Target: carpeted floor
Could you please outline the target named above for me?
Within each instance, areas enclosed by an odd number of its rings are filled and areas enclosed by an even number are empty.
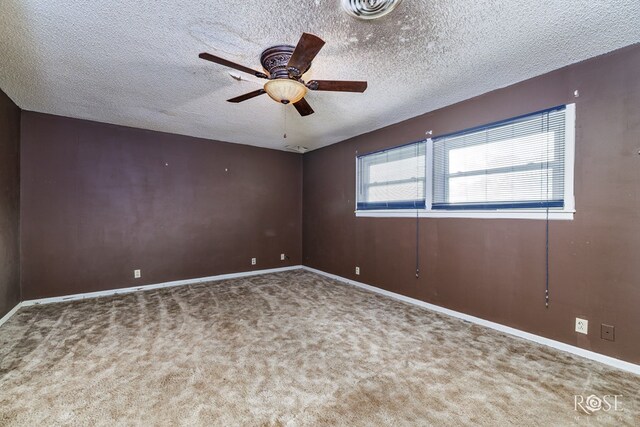
[[[0,328],[0,426],[9,425],[302,425],[479,425],[640,425],[640,377],[355,288],[302,270],[296,271],[71,302],[23,308]],[[590,415],[574,410],[574,395],[620,395],[618,411],[595,411]]]

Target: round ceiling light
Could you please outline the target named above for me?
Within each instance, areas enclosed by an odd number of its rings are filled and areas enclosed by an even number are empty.
[[[270,80],[264,85],[264,89],[271,98],[276,101],[285,104],[298,102],[307,94],[307,87],[298,81],[286,78],[281,78],[279,79]]]
[[[402,0],[342,0],[342,6],[346,12],[355,17],[360,19],[367,20],[375,19],[383,16],[391,12],[400,4]]]

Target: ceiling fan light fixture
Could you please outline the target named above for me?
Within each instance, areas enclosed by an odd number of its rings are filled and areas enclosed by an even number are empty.
[[[277,102],[285,104],[295,103],[301,100],[307,94],[307,87],[303,84],[295,80],[284,78],[286,79],[276,79],[268,81],[264,86],[264,89],[271,98]]]
[[[379,18],[391,12],[400,4],[402,0],[341,0],[342,6],[347,13],[356,18],[364,20],[370,20]]]

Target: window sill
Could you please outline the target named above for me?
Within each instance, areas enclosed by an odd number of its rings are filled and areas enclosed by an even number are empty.
[[[453,211],[433,211],[408,209],[396,210],[365,210],[355,211],[356,217],[403,218],[401,217],[414,218],[417,216],[421,218],[473,218],[496,219],[531,219],[544,220],[548,217],[546,211],[538,209],[534,210],[518,210],[514,209],[508,210],[492,210],[473,211],[469,210]],[[550,210],[548,216],[549,220],[573,220],[574,216],[575,210]]]

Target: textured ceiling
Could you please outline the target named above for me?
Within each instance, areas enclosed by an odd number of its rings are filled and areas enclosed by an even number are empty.
[[[339,0],[203,1],[60,0],[1,0],[0,9],[0,87],[23,109],[162,131],[280,149],[287,143],[317,148],[577,62],[640,41],[640,0],[559,0],[535,1],[527,0],[405,0],[391,15],[369,22],[357,21],[341,11]],[[259,55],[266,46],[282,43],[294,44],[305,30],[327,41],[305,78],[369,80],[369,89],[363,94],[312,92],[306,97],[316,113],[303,119],[291,106],[285,107],[264,96],[235,105],[224,100],[260,88],[254,81],[234,81],[227,68],[198,59],[198,52],[207,51],[259,70]],[[282,138],[286,121],[287,140]]]

